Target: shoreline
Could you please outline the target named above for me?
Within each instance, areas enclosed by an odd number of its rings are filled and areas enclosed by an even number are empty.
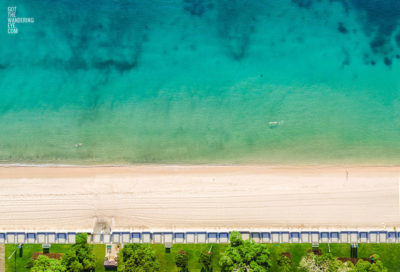
[[[282,167],[303,168],[330,167],[370,168],[387,168],[400,167],[400,164],[396,163],[377,164],[351,163],[336,164],[334,163],[154,163],[110,164],[89,164],[49,163],[10,163],[4,164],[0,163],[0,168],[26,167],[27,168],[123,168],[146,167],[217,167],[230,167],[228,166],[237,167],[273,167],[277,168]]]
[[[310,164],[299,165],[285,164],[279,164],[275,165],[271,164],[143,164],[121,165],[81,165],[59,164],[37,164],[33,165],[27,164],[13,164],[5,165],[0,164],[0,180],[6,178],[24,178],[47,177],[49,173],[51,177],[75,177],[95,175],[95,176],[113,174],[119,175],[134,174],[158,174],[156,173],[167,174],[171,170],[174,174],[176,171],[184,173],[189,172],[193,174],[212,174],[213,172],[220,173],[233,171],[233,174],[243,171],[249,171],[249,173],[257,174],[268,173],[292,174],[311,173],[318,173],[322,172],[329,173],[348,172],[361,173],[366,173],[377,172],[389,174],[398,173],[400,178],[400,165],[370,165],[348,164],[339,165],[329,164],[310,165]]]
[[[387,229],[400,226],[400,166],[287,166],[241,165],[137,165],[124,167],[108,166],[102,167],[52,166],[48,167],[0,166],[0,230],[87,229],[92,229],[95,220],[103,220],[109,223],[113,229],[239,229],[284,228],[364,228]]]

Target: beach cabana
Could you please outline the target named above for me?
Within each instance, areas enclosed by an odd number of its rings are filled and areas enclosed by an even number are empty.
[[[340,232],[340,242],[343,243],[348,243],[349,241],[349,232],[345,231],[341,231],[343,232]]]
[[[194,232],[187,232],[186,235],[186,243],[196,243],[196,233]]]
[[[356,231],[350,231],[349,235],[350,237],[350,243],[358,243],[358,232]]]
[[[25,233],[21,232],[17,232],[19,233],[16,233],[16,243],[25,243]]]
[[[121,242],[124,243],[130,243],[130,233],[128,232],[122,232],[121,235]]]
[[[396,232],[388,232],[387,235],[387,242],[390,243],[395,243],[396,241]]]
[[[131,239],[132,243],[141,243],[141,233],[137,232],[133,232],[132,234],[131,232]]]
[[[217,243],[218,241],[218,234],[215,232],[210,232],[212,233],[207,233],[207,243]]]
[[[111,238],[111,234],[107,233],[102,235],[102,239],[103,243],[110,243],[112,242]]]
[[[76,241],[76,233],[74,232],[68,232],[67,237],[68,237],[67,239],[69,244],[74,244]]]
[[[4,244],[6,241],[6,234],[4,233],[0,233],[0,244]]]
[[[309,243],[310,241],[310,232],[308,232],[304,231],[300,233],[301,237],[301,242],[304,243]]]
[[[299,243],[300,241],[300,233],[298,232],[291,232],[290,235],[290,241],[293,243]]]
[[[378,232],[376,231],[370,231],[369,234],[369,242],[372,243],[377,243],[378,241]]]
[[[38,232],[37,235],[37,242],[40,244],[46,244],[47,242],[47,236],[45,232]]]
[[[323,243],[328,243],[329,241],[329,232],[320,232],[320,242]]]
[[[250,239],[250,232],[240,232],[243,240],[247,240]]]
[[[163,235],[163,243],[168,244],[172,244],[173,242],[173,233],[171,232],[164,232]]]
[[[54,232],[49,232],[47,233],[46,234],[47,238],[47,242],[48,244],[52,244],[56,243],[56,233]]]
[[[112,244],[113,243],[120,243],[121,241],[121,232],[113,232],[111,235]]]
[[[26,233],[26,235],[25,239],[26,243],[32,244],[37,242],[37,234],[35,233]]]
[[[197,232],[197,243],[206,243],[207,241],[207,237],[206,232]]]
[[[57,243],[61,244],[65,244],[67,241],[67,233],[57,233],[56,237],[57,241]]]
[[[229,243],[229,233],[227,232],[222,232],[220,233],[219,234],[219,238],[218,236],[219,242],[220,243]]]
[[[280,235],[281,236],[280,239],[281,243],[289,243],[289,241],[290,237],[289,232],[281,232]]]
[[[163,235],[161,232],[154,232],[153,235],[153,243],[160,244],[162,244],[164,242]]]
[[[152,234],[149,232],[143,232],[142,235],[142,242],[145,243],[151,243],[152,241]]]
[[[379,242],[382,243],[386,243],[387,241],[387,231],[379,231]]]
[[[185,243],[185,233],[174,233],[174,243]]]
[[[280,232],[271,232],[271,239],[272,243],[279,243],[280,241]]]
[[[271,233],[267,232],[262,232],[261,235],[261,239],[263,243],[270,243],[271,241]]]
[[[340,241],[340,239],[339,232],[331,232],[330,235],[330,242],[333,243],[339,243]]]
[[[359,237],[359,242],[362,243],[367,243],[368,241],[368,232],[359,232],[358,236],[359,235],[358,239]]]
[[[251,232],[250,235],[251,239],[258,243],[261,242],[261,236],[259,232]]]
[[[314,231],[310,233],[311,241],[311,243],[319,243],[319,237],[320,239],[319,235],[319,232]]]
[[[91,241],[96,244],[102,243],[103,241],[103,235],[100,233],[93,233],[91,236]]]
[[[11,244],[15,244],[16,242],[16,233],[14,232],[7,232],[6,237],[6,243]]]

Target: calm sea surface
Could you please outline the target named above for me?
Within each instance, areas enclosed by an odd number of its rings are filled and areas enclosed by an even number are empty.
[[[83,164],[158,163],[353,163],[400,164],[400,0],[151,0],[98,0],[94,1],[60,0],[3,0],[1,4],[0,25],[0,163],[79,163]],[[35,17],[33,24],[17,24],[18,35],[7,34],[7,7],[17,7],[16,17]]]

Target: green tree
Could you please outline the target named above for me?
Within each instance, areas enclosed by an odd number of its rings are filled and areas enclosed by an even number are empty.
[[[81,233],[76,236],[76,243],[72,246],[62,258],[61,262],[66,268],[68,272],[87,272],[94,271],[95,267],[95,257],[93,253],[93,246],[88,244],[87,241],[88,235],[85,233]]]
[[[282,254],[282,255],[279,256],[277,260],[278,267],[278,271],[281,272],[288,272],[293,271],[292,265],[292,261],[286,256]]]
[[[160,265],[156,257],[154,252],[149,245],[145,244],[126,244],[123,248],[119,254],[118,263],[118,271],[125,272],[152,272],[159,271]]]
[[[243,242],[242,237],[240,233],[241,232],[233,231],[232,231],[230,235],[230,244],[233,246],[238,246],[242,244]]]
[[[224,254],[220,259],[221,271],[224,272],[236,271],[243,272],[241,271],[254,272],[264,272],[269,271],[271,266],[270,253],[267,248],[265,244],[259,244],[249,240],[243,241],[240,232],[232,232],[230,238],[230,244],[227,248]]]
[[[379,255],[375,254],[371,257],[372,263],[367,261],[361,260],[358,261],[355,267],[357,272],[386,272],[388,271],[384,266]]]
[[[350,262],[343,263],[336,258],[329,254],[325,254],[321,256],[317,256],[313,254],[309,254],[303,258],[300,262],[298,271],[305,272],[312,272],[316,271],[321,272],[380,272],[387,272],[387,268],[384,268],[383,264],[380,259],[379,256],[375,255],[373,257],[373,263],[367,262],[369,261],[359,260],[355,266]]]
[[[32,272],[62,272],[66,271],[66,269],[61,263],[59,260],[55,259],[48,258],[47,256],[41,255],[34,261],[33,267],[31,269]]]
[[[181,269],[179,270],[183,272],[185,271],[188,271],[187,267],[188,265],[188,253],[183,250],[180,250],[175,257],[176,266]]]
[[[212,258],[212,252],[205,251],[200,254],[199,261],[202,265],[203,266],[202,271],[207,272],[212,272],[212,266],[211,268]]]

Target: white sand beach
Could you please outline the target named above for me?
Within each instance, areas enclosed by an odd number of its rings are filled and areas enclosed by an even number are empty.
[[[399,185],[400,167],[278,166],[143,166],[121,167],[21,167],[9,166],[0,168],[0,230],[92,230],[95,220],[106,220],[112,224],[113,229],[192,229],[216,228],[225,229],[296,228],[365,228],[392,229],[396,226],[400,226]]]

